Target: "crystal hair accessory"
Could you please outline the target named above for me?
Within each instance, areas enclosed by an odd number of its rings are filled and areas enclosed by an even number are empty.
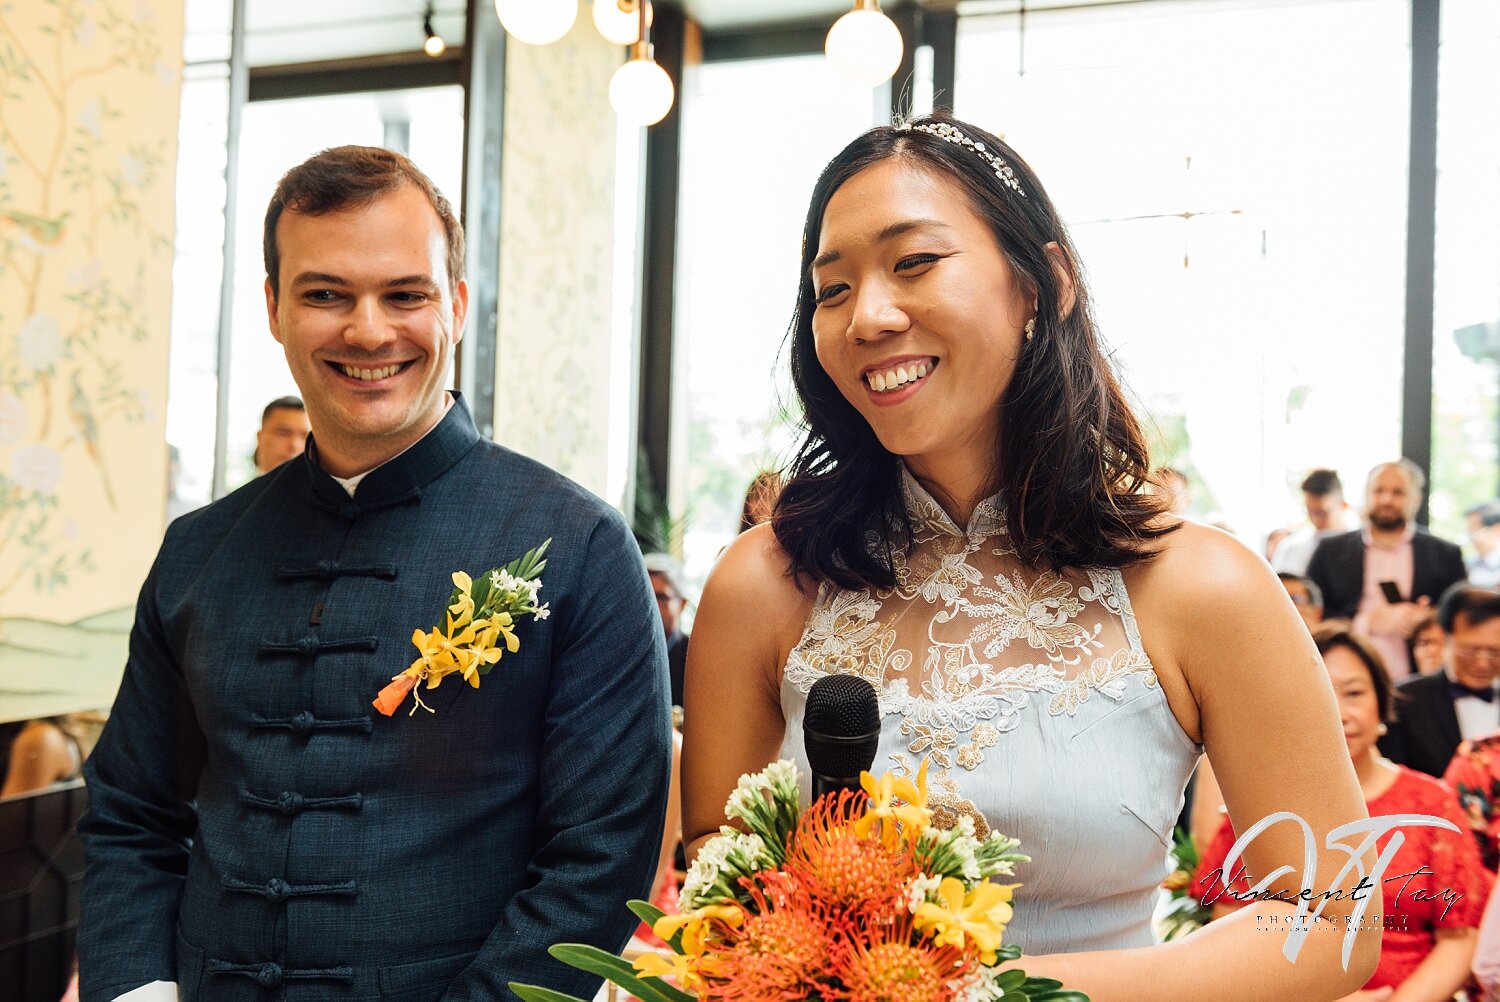
[[[983,143],[976,143],[952,125],[945,123],[925,123],[917,125],[906,125],[907,129],[923,132],[937,137],[945,141],[970,148],[976,152],[992,169],[996,177],[1009,188],[1022,197],[1027,197],[1011,166],[999,157],[987,150]]]

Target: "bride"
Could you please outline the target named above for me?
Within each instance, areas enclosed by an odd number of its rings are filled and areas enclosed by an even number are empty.
[[[1268,900],[1182,940],[1154,946],[1149,920],[1185,784],[1202,750],[1210,755],[1237,831],[1282,810],[1304,818],[1317,839],[1316,873],[1304,873],[1304,834],[1294,823],[1272,825],[1244,853],[1251,874],[1288,866],[1275,890],[1330,889],[1348,854],[1322,848],[1328,830],[1366,816],[1328,682],[1310,638],[1270,567],[1224,533],[1173,517],[1148,486],[1144,437],[1100,347],[1073,244],[1037,177],[1006,145],[969,124],[941,115],[865,132],[831,162],[815,186],[805,226],[800,290],[791,335],[791,368],[809,428],[771,522],[743,534],[724,555],[703,593],[687,670],[683,832],[694,848],[726,822],[721,808],[739,776],[781,756],[804,760],[800,725],[808,688],[827,672],[858,673],[879,689],[883,731],[874,770],[911,775],[929,761],[930,806],[951,825],[961,816],[1019,839],[1035,861],[1022,867],[1010,939],[1025,949],[1024,968],[1107,1000],[1339,998],[1363,985],[1379,956],[1379,895],[1359,928],[1347,970],[1339,957],[1345,937],[1314,928],[1293,963],[1283,953],[1292,905]],[[1354,901],[1330,901],[1324,917],[1347,917]]]

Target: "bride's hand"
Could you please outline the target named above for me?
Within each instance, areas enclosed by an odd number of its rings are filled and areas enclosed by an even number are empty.
[[[1394,988],[1390,986],[1385,986],[1380,988],[1357,991],[1341,998],[1336,1002],[1383,1002],[1393,994]]]

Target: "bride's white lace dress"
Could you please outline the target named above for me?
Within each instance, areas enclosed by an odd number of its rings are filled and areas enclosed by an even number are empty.
[[[895,557],[896,587],[889,591],[845,591],[825,584],[785,668],[780,695],[787,728],[782,754],[808,770],[801,732],[807,690],[825,673],[853,673],[868,679],[879,690],[883,732],[873,770],[912,775],[928,758],[930,802],[941,823],[969,813],[982,833],[991,827],[1019,839],[1034,861],[1017,868],[1016,917],[1006,936],[1031,954],[1131,947],[1153,943],[1150,919],[1187,780],[1200,752],[1172,715],[1141,640],[1121,574],[1115,568],[1043,573],[1023,568],[1009,545],[1000,500],[982,501],[963,531],[903,468],[903,493],[915,530],[913,550]]]

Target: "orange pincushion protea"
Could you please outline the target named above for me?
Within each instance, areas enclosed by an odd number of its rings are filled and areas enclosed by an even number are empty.
[[[851,930],[832,960],[831,968],[834,977],[845,989],[840,998],[852,1002],[950,1002],[954,994],[949,984],[973,971],[973,958],[951,946],[938,946],[929,940],[914,940],[909,916],[891,920],[862,922],[862,928]]]
[[[829,905],[886,908],[898,898],[907,881],[919,872],[906,842],[890,843],[877,837],[857,835],[853,822],[863,813],[862,796],[845,791],[837,797],[824,797],[803,812],[788,851],[786,869],[797,877],[813,897]]]
[[[712,978],[701,997],[726,1002],[796,1002],[823,995],[827,987],[827,961],[837,934],[836,923],[787,873],[769,872],[748,888],[754,900],[741,927],[724,929],[724,947],[715,954]]]

